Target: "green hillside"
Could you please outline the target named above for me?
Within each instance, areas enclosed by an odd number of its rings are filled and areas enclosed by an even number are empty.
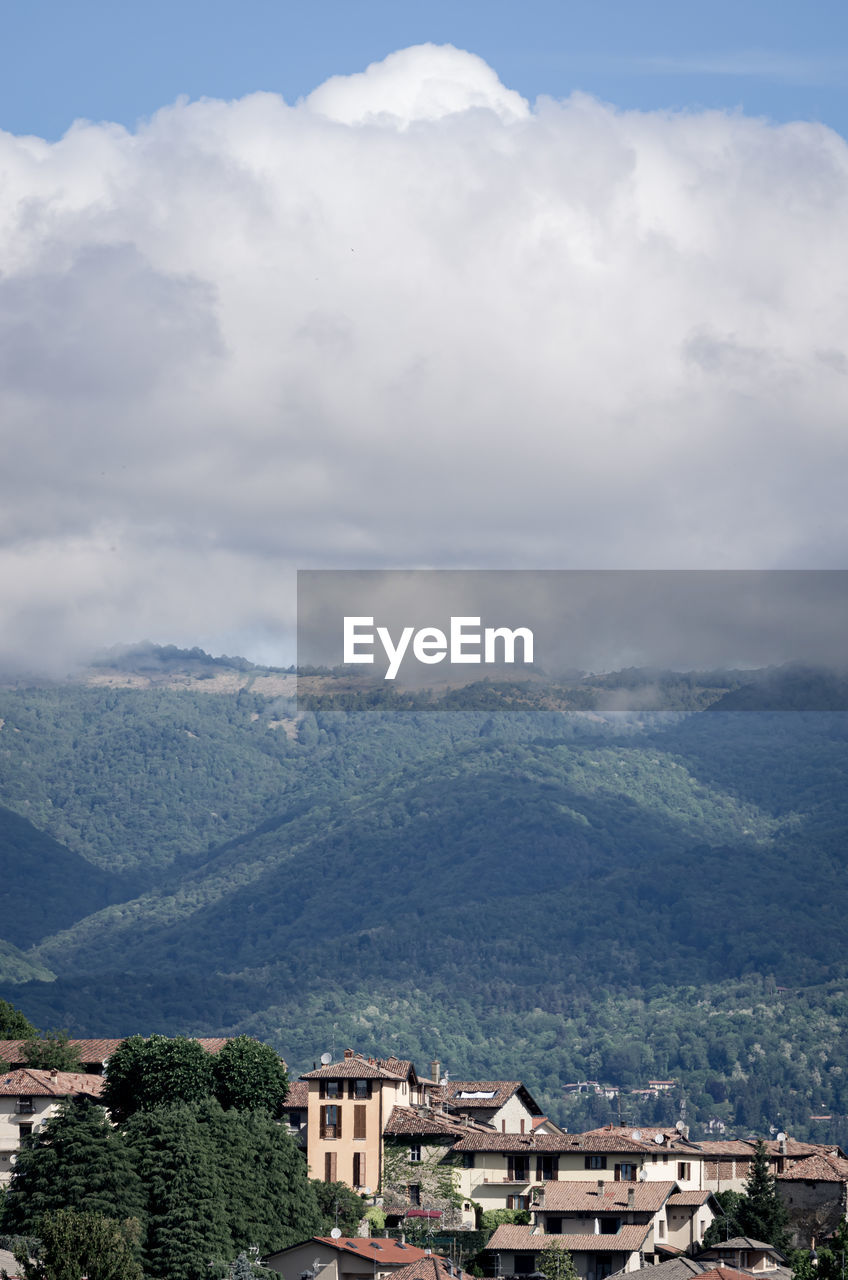
[[[682,1082],[672,1097],[624,1104],[634,1122],[685,1115],[695,1126],[714,1120],[740,1132],[773,1124],[822,1137],[812,1114],[832,1113],[827,1134],[837,1140],[848,1114],[846,969],[843,957],[848,716],[841,712],[709,710],[740,691],[740,673],[670,680],[684,714],[612,718],[560,709],[604,694],[600,679],[556,691],[475,689],[451,711],[314,711],[294,722],[292,704],[237,666],[212,686],[196,654],[183,686],[111,687],[76,685],[0,690],[0,800],[63,841],[88,875],[122,872],[126,879],[66,899],[61,918],[28,921],[26,960],[57,976],[51,983],[7,975],[4,993],[40,1025],[66,1025],[79,1034],[249,1032],[276,1043],[297,1071],[327,1048],[344,1044],[439,1058],[457,1075],[521,1076],[569,1127],[613,1117],[604,1099],[562,1100],[564,1084],[589,1077],[633,1088],[659,1076]],[[170,679],[183,668],[173,651],[156,676]]]

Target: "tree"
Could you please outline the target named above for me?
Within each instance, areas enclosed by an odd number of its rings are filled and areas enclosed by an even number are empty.
[[[317,1180],[311,1180],[323,1218],[318,1234],[328,1234],[337,1225],[345,1236],[356,1236],[359,1224],[365,1213],[365,1207],[362,1197],[353,1191],[344,1182],[324,1182]]]
[[[241,1110],[265,1109],[275,1117],[279,1117],[288,1089],[288,1078],[285,1065],[271,1047],[247,1036],[239,1036],[227,1042],[213,1060],[212,1069],[215,1095],[224,1109],[235,1108]]]
[[[22,1056],[29,1067],[46,1070],[69,1071],[81,1071],[79,1046],[70,1044],[68,1034],[66,1030],[52,1030],[40,1035],[35,1031],[25,1038],[25,1042],[22,1048]]]
[[[218,1172],[218,1158],[207,1128],[198,1122],[197,1108],[185,1104],[136,1112],[123,1129],[146,1195],[146,1233],[142,1251],[145,1273],[155,1280],[208,1280],[210,1261],[230,1261],[235,1253],[229,1225],[230,1207],[228,1201],[229,1188],[225,1189]]]
[[[256,1278],[268,1275],[267,1269],[263,1268],[251,1259],[245,1252],[241,1252],[231,1265],[228,1275],[228,1280],[256,1280]]]
[[[0,1039],[7,1040],[27,1039],[38,1035],[37,1030],[26,1018],[23,1014],[10,1003],[5,1000],[0,999]]]
[[[120,1123],[138,1111],[149,1111],[156,1107],[201,1101],[211,1093],[213,1082],[211,1057],[198,1041],[184,1037],[170,1038],[155,1034],[147,1039],[135,1035],[123,1042],[109,1058],[106,1071],[106,1081],[102,1098],[115,1120]]]
[[[64,1102],[58,1113],[37,1128],[18,1154],[2,1210],[2,1230],[9,1233],[37,1234],[37,1222],[44,1214],[69,1209],[119,1220],[143,1217],[143,1192],[121,1133],[110,1125],[102,1108],[84,1097]]]
[[[308,1177],[306,1161],[289,1134],[264,1111],[224,1111],[215,1100],[210,1099],[196,1109],[198,1122],[206,1134],[205,1140],[225,1192],[228,1226],[236,1251],[257,1246],[262,1253],[269,1253],[319,1233],[323,1225],[314,1184]]]
[[[549,1280],[578,1280],[578,1276],[571,1253],[555,1241],[551,1241],[539,1256],[538,1263],[538,1270]]]
[[[764,1143],[760,1140],[756,1145],[754,1158],[746,1180],[745,1191],[738,1205],[737,1216],[740,1234],[768,1243],[783,1252],[790,1246],[787,1229],[788,1211],[778,1195],[775,1177],[770,1173],[769,1157]]]
[[[44,1214],[39,1225],[40,1245],[38,1258],[31,1259],[26,1249],[20,1248],[14,1253],[24,1280],[144,1280],[143,1273],[135,1254],[135,1245],[138,1235],[138,1223],[131,1219],[123,1223],[96,1213],[79,1212],[73,1209],[61,1209]]]

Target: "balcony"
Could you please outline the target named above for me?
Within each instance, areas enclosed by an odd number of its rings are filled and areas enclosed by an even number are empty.
[[[31,1115],[35,1113],[35,1106],[32,1100],[22,1098],[15,1101],[15,1113],[21,1115]]]

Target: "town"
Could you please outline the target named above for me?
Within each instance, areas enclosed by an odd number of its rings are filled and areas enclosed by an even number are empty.
[[[312,1179],[347,1187],[362,1198],[362,1217],[356,1235],[314,1235],[263,1256],[263,1266],[292,1280],[352,1280],[401,1273],[399,1280],[446,1280],[474,1260],[477,1274],[505,1277],[544,1274],[546,1250],[568,1255],[579,1280],[596,1280],[649,1267],[674,1280],[714,1269],[788,1277],[787,1256],[772,1241],[735,1233],[721,1202],[725,1192],[746,1193],[759,1160],[785,1211],[785,1240],[791,1251],[823,1245],[848,1219],[848,1160],[838,1146],[796,1141],[784,1133],[768,1139],[694,1141],[682,1120],[669,1128],[611,1125],[581,1133],[568,1133],[546,1117],[528,1089],[518,1080],[453,1080],[435,1058],[421,1074],[410,1059],[369,1057],[348,1048],[337,1062],[329,1055],[288,1086],[279,1121],[303,1153]],[[107,1081],[109,1061],[122,1040],[70,1041],[81,1070],[37,1069],[23,1058],[24,1041],[0,1041],[0,1057],[9,1067],[0,1079],[0,1180],[12,1182],[17,1155],[36,1131],[76,1097],[99,1103]],[[213,1058],[230,1042],[221,1038],[195,1041]]]

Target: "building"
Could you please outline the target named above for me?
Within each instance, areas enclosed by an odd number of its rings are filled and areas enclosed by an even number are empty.
[[[79,1069],[87,1074],[103,1075],[109,1056],[124,1043],[124,1038],[72,1039],[68,1041],[69,1047],[79,1049]],[[19,1040],[0,1040],[0,1062],[6,1063],[12,1068],[22,1068],[27,1066],[26,1053],[32,1041]],[[198,1038],[197,1042],[209,1052],[215,1055],[227,1042],[227,1038],[214,1037],[212,1038]]]
[[[69,1098],[86,1097],[98,1102],[104,1083],[103,1076],[89,1073],[42,1070],[24,1067],[8,1071],[0,1075],[0,1185],[10,1180],[15,1157],[25,1138],[59,1110],[60,1104]]]
[[[329,1236],[312,1238],[302,1243],[274,1253],[263,1259],[264,1265],[288,1280],[341,1280],[375,1280],[396,1273],[411,1263],[421,1263],[428,1256],[425,1250],[387,1238],[353,1237],[340,1236],[337,1240]]]

